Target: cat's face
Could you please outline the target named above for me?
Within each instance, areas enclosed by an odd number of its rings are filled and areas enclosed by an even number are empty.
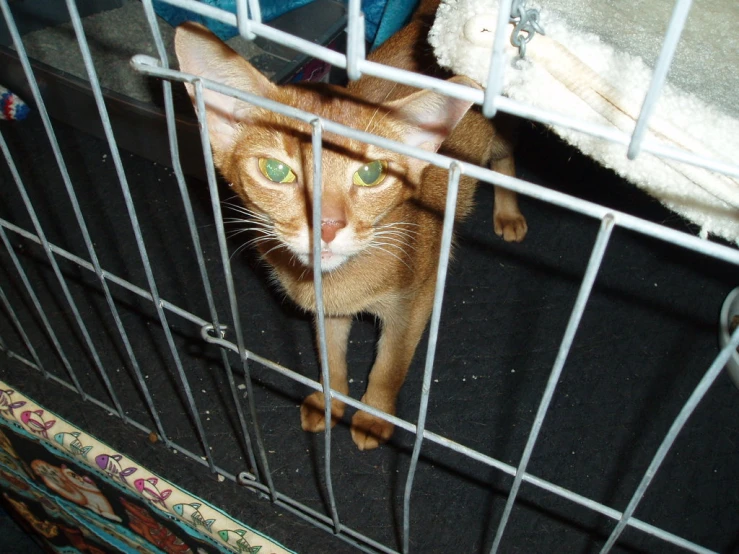
[[[309,126],[267,111],[253,109],[245,122],[241,123],[232,143],[230,154],[218,165],[251,213],[245,226],[256,228],[259,236],[256,240],[262,252],[274,251],[287,254],[305,266],[313,266],[313,221],[314,159]],[[325,271],[334,270],[362,252],[380,249],[402,258],[411,247],[409,243],[416,231],[411,224],[388,217],[397,206],[414,196],[418,183],[420,164],[384,149],[326,133],[323,138],[321,196],[321,268]],[[312,90],[297,88],[281,92],[282,100],[309,106],[314,113],[339,122],[356,123],[362,119],[384,121],[382,134],[398,140],[398,122],[388,123],[388,114],[343,98],[334,98],[332,102],[314,103],[310,97],[318,93]],[[368,131],[377,132],[376,124],[370,123]]]
[[[257,237],[251,241],[273,263],[298,263],[307,267],[313,267],[313,213],[314,167],[310,125],[205,89],[203,97],[215,164],[246,205],[242,226],[257,232]],[[425,163],[378,147],[325,132],[322,141],[321,269],[330,272],[364,253],[380,249],[402,260],[412,248],[413,235],[419,231],[393,215],[395,208],[412,198],[418,192]],[[435,152],[471,104],[426,91],[378,106],[349,95],[345,90],[331,87],[276,86],[203,28],[188,24],[177,30],[176,48],[182,71],[203,76],[348,126]],[[188,84],[188,91],[193,95],[193,87]]]

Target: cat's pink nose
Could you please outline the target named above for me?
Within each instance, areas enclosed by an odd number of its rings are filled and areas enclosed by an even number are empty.
[[[325,243],[329,243],[334,240],[338,231],[346,226],[346,222],[344,220],[328,219],[323,219],[321,225],[321,235],[322,239]]]

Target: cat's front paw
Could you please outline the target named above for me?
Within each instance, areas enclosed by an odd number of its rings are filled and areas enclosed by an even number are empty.
[[[363,411],[357,411],[352,419],[351,430],[352,439],[360,450],[369,450],[374,449],[386,442],[392,435],[394,428],[393,424]]]
[[[513,214],[494,214],[494,229],[496,234],[508,242],[521,242],[526,236],[528,229],[525,217],[520,212]]]
[[[301,423],[303,431],[316,432],[324,431],[326,429],[325,418],[325,398],[323,392],[315,392],[306,397],[301,406]],[[331,399],[331,426],[333,427],[343,416],[345,409],[345,404],[335,399]]]

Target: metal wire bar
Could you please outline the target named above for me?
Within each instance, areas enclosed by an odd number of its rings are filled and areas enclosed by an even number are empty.
[[[47,333],[72,381],[84,400],[88,396],[83,392],[79,381],[58,339],[32,286],[22,265],[10,243],[4,229],[0,229],[0,235],[5,246],[30,298]],[[0,146],[9,164],[14,177],[20,178],[9,154],[3,135],[0,133]],[[39,244],[44,245],[44,241],[38,236]]]
[[[590,135],[620,144],[627,145],[631,142],[631,135],[608,126],[574,118],[570,116],[531,106],[502,96],[495,97],[496,109],[508,113],[550,125],[555,125],[580,131]],[[484,103],[485,93],[480,90],[444,81],[431,77],[367,60],[357,59],[357,72],[412,86],[441,92],[449,96],[472,101],[480,106]],[[258,36],[284,45],[341,68],[347,68],[347,56],[260,23],[251,22],[251,31]],[[673,159],[739,178],[739,165],[691,153],[685,150],[666,145],[650,137],[645,137],[640,149],[660,157]],[[236,15],[232,13],[192,0],[165,0],[170,4],[233,26],[237,25]]]
[[[24,49],[19,49],[19,55],[26,73],[27,80],[46,131],[68,196],[85,244],[108,305],[132,367],[135,373],[140,388],[151,413],[158,431],[163,441],[168,442],[158,414],[154,408],[150,393],[141,373],[141,371],[121,319],[106,282],[102,274],[102,270],[74,190],[64,158],[61,153],[44,101],[34,77]],[[22,42],[18,39],[16,46]],[[103,378],[107,379],[107,375]]]
[[[208,466],[208,462],[200,456],[181,446],[173,441],[170,441],[169,447],[174,449],[177,453],[182,454],[203,466]],[[114,409],[107,404],[89,395],[86,400],[104,410],[111,416],[122,417]],[[127,416],[124,415],[121,419],[127,424],[137,429],[147,435],[151,433],[151,429]],[[50,380],[63,387],[75,392],[79,392],[71,384],[60,378],[52,374]],[[225,478],[237,482],[237,477],[219,466],[215,466],[217,474],[221,475]],[[39,369],[34,363],[11,351],[9,355],[28,366],[34,369]]]
[[[120,184],[146,275],[147,280],[158,316],[180,379],[196,429],[212,472],[215,472],[212,456],[199,414],[170,329],[159,299],[158,292],[153,273],[141,232],[140,227],[115,137],[112,131],[110,120],[79,14],[74,0],[66,0],[67,6],[95,100]]]
[[[53,329],[29,280],[23,267],[14,251],[5,231],[4,227],[0,227],[0,237],[24,285],[24,287],[41,321],[43,326],[76,390],[85,401],[90,397],[83,391],[75,372],[70,363]]]
[[[239,33],[242,37],[248,40],[254,40],[257,36],[251,32],[251,23],[249,11],[247,4],[247,0],[237,0],[236,5],[237,25]]]
[[[313,275],[316,304],[316,313],[318,341],[322,378],[322,389],[324,394],[325,410],[324,461],[325,484],[335,533],[340,533],[342,526],[340,522],[333,490],[333,484],[331,472],[331,443],[332,431],[330,373],[326,340],[325,321],[325,311],[323,291],[323,278],[321,265],[322,235],[322,137],[323,125],[320,117],[311,121],[311,132],[313,163],[312,235]]]
[[[163,80],[162,84],[171,160],[173,169],[182,201],[201,278],[211,319],[215,329],[221,329],[213,295],[192,207],[180,161],[179,147],[175,119],[171,86],[171,82]],[[253,471],[259,471],[247,427],[245,415],[239,397],[230,363],[226,352],[221,348],[221,359],[227,378],[236,410],[245,454]],[[144,0],[143,4],[145,13],[162,66],[167,68],[169,63],[166,49],[163,42],[151,0]],[[253,403],[253,398],[249,395],[248,402]]]
[[[274,28],[253,19],[250,23],[250,30],[252,34],[282,45],[288,48],[302,52],[309,56],[321,59],[337,67],[346,68],[346,56],[310,41],[303,39],[291,34]],[[238,22],[236,14],[212,6],[195,0],[165,0],[169,4],[187,10],[202,16],[210,18],[225,24],[238,28]]]
[[[452,163],[448,177],[448,188],[443,223],[434,297],[422,387],[421,401],[416,429],[416,434],[404,492],[403,511],[402,551],[406,554],[410,551],[410,499],[412,492],[413,484],[423,440],[435,357],[447,272],[449,263],[458,191],[462,169],[459,163]]]
[[[735,264],[739,264],[739,252],[735,249],[716,243],[704,240],[628,214],[611,210],[600,205],[474,165],[463,165],[464,173],[487,183],[496,185],[600,220],[610,213],[616,217],[620,226]],[[354,140],[374,145],[448,169],[454,159],[361,131],[327,120],[323,120],[324,130],[344,136]],[[207,79],[202,79],[204,87],[293,118],[309,123],[316,115],[277,102],[235,89]],[[185,82],[192,82],[199,77],[172,70],[160,69],[152,57],[136,55],[132,62],[136,69],[147,75]],[[460,87],[472,91],[469,87]]]
[[[361,11],[360,6],[360,0],[349,0],[348,5],[347,37],[346,54],[346,69],[347,75],[350,80],[358,80],[361,76],[361,72],[359,64],[365,60],[365,30],[364,15]]]
[[[583,120],[577,120],[572,117],[521,103],[506,97],[500,97],[498,101],[498,107],[501,111],[550,125],[573,129],[610,142],[626,145],[630,142],[630,135],[612,127]],[[645,136],[641,146],[642,151],[653,154],[658,157],[675,160],[734,177],[739,177],[739,165],[693,153],[661,142],[651,137]]]
[[[285,508],[307,521],[329,532],[333,533],[332,519],[329,517],[295,500],[278,492],[275,505]],[[389,554],[398,554],[398,551],[391,549],[364,535],[346,526],[342,526],[341,533],[334,535],[363,551],[368,552],[383,552]],[[248,487],[252,487],[262,492],[266,491],[266,486],[256,483],[243,483]],[[375,550],[367,550],[366,545],[374,549]],[[356,541],[361,541],[365,544],[363,544]]]
[[[0,144],[18,190],[24,204],[47,257],[60,286],[61,290],[83,338],[85,344],[100,375],[106,389],[118,411],[122,414],[123,409],[117,397],[101,359],[64,277],[51,251],[39,220],[5,142],[4,137],[0,137]],[[7,5],[7,0],[3,0],[0,5],[19,57],[36,100],[43,107],[43,101],[39,91],[27,56],[15,23]],[[57,161],[62,159],[58,144],[47,116],[44,120],[44,124]],[[67,174],[65,182],[72,187]]]
[[[508,521],[533,450],[568,355],[606,251],[616,219],[610,214],[603,218],[584,277],[552,370],[543,395],[521,459],[501,518],[490,553],[495,554],[498,550]]]
[[[662,442],[616,526],[601,550],[601,554],[607,554],[613,546],[625,528],[629,519],[637,508],[658,470],[681,430],[709,389],[725,366],[731,356],[739,346],[739,328],[734,332],[730,341],[719,353],[679,413]]]
[[[498,16],[490,61],[488,77],[484,94],[484,100],[482,104],[482,110],[485,117],[491,118],[495,116],[497,112],[499,100],[501,97],[504,79],[505,63],[505,56],[504,49],[506,40],[508,37],[507,30],[510,20],[512,0],[501,0],[498,5]]]
[[[621,512],[530,474],[524,473],[523,481],[615,520],[621,518]],[[424,429],[423,434],[424,439],[467,457],[511,476],[515,476],[517,468],[432,432]],[[716,554],[701,546],[633,517],[628,520],[628,525],[670,543],[700,554]],[[365,411],[392,423],[397,427],[411,433],[416,433],[416,426],[406,421],[387,414],[332,389],[331,396],[351,406]],[[281,375],[316,390],[322,390],[321,384],[287,368],[247,350],[245,354],[248,358]],[[207,321],[162,299],[163,308],[201,328],[210,325]],[[140,296],[148,301],[152,301],[150,293],[112,274],[105,272],[106,279]],[[71,261],[90,271],[95,271],[88,262],[52,244],[54,253]],[[0,218],[0,227],[8,229],[28,240],[39,243],[38,238],[24,230]],[[218,340],[216,344],[239,354],[238,345],[225,340]],[[277,493],[276,503],[292,500]],[[341,532],[361,536],[344,525]],[[258,483],[248,485],[268,492],[267,487]],[[111,407],[91,398],[110,411]],[[136,422],[137,427],[143,430],[144,427]],[[328,523],[332,520],[321,515]],[[198,463],[203,463],[201,459],[197,458]],[[67,387],[73,387],[64,382]]]
[[[627,150],[627,157],[632,160],[636,158],[639,152],[649,120],[655,108],[672,62],[673,57],[692,4],[692,0],[677,0],[663,42],[661,51],[656,63],[649,90],[646,95]]]
[[[511,470],[513,473],[510,474],[516,474],[516,476],[521,475],[521,480],[523,481],[524,480],[528,482],[533,482],[531,481],[536,479],[532,477],[523,472],[518,471],[517,473],[512,467]],[[242,361],[247,359],[251,355],[242,348],[237,349],[242,357]],[[427,438],[431,436],[430,434],[425,433],[423,429],[418,430],[417,428],[416,430],[420,436],[421,435],[423,438]],[[632,525],[636,527],[633,522],[635,521],[632,519],[627,521],[625,524],[627,524]],[[332,394],[333,398],[334,397],[340,398],[340,395]],[[363,67],[360,59],[359,64],[358,64],[360,68]],[[624,218],[623,221],[629,222],[629,218]],[[515,182],[511,183],[515,186],[518,186],[518,183]],[[702,251],[704,249],[695,247],[696,250],[698,250]],[[256,360],[256,356],[252,356],[254,360]],[[551,487],[556,488],[556,486],[552,485],[551,486]],[[619,222],[620,224],[621,220],[619,217]],[[702,243],[700,244],[704,245],[707,243]],[[320,265],[320,261],[316,262]],[[659,226],[655,226],[656,229]],[[650,234],[648,231],[646,234]],[[603,507],[601,508],[605,509],[607,508]],[[414,426],[409,426],[412,427]],[[447,441],[450,442],[452,441]],[[443,443],[446,444],[448,443]],[[609,510],[611,509],[606,509]]]
[[[195,81],[196,112],[200,123],[200,132],[201,144],[205,160],[206,171],[213,214],[215,220],[222,265],[226,281],[232,319],[237,339],[238,351],[245,377],[245,382],[249,406],[261,463],[262,474],[268,485],[273,499],[275,491],[259,426],[254,397],[251,376],[243,338],[243,334],[233,278],[229,259],[220,206],[220,201],[212,157],[202,86],[201,82]],[[232,388],[236,399],[235,388]],[[230,366],[226,372],[230,373]]]
[[[48,379],[50,374],[44,367],[33,345],[19,320],[1,285],[0,287],[0,300],[13,324],[22,341],[31,355],[39,370]],[[0,336],[0,349],[9,352],[7,346]]]

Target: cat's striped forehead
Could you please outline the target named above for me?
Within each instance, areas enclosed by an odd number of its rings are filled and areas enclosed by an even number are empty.
[[[285,103],[305,111],[315,114],[323,119],[329,120],[349,127],[393,139],[393,128],[397,123],[388,109],[348,93],[346,89],[335,87],[312,84],[302,86],[286,87],[282,89]],[[345,139],[349,142],[357,142],[350,139]],[[357,146],[351,149],[356,150]]]

